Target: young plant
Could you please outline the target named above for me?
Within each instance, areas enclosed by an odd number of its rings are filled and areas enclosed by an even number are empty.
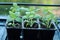
[[[11,26],[15,27],[15,21],[20,22],[21,24],[22,20],[20,17],[19,6],[18,7],[16,3],[13,3],[13,7],[10,8],[9,14],[8,23],[9,21],[13,21],[14,22],[7,24],[9,25],[13,25]]]
[[[15,15],[16,14],[10,11],[9,12],[9,16],[11,17],[12,21],[13,21],[12,26],[15,27],[14,20],[18,17]],[[11,24],[11,23],[10,22],[10,24]]]
[[[53,19],[55,23],[56,21],[56,17],[50,10],[46,9],[42,10],[46,13],[43,13],[44,16],[42,16],[42,21],[44,22],[40,22],[47,28],[51,28],[52,23],[51,23]]]
[[[27,25],[30,25],[31,28],[33,24],[36,23],[37,18],[39,18],[38,14],[35,13],[39,10],[37,8],[36,10],[32,8],[29,8],[28,13],[27,11],[25,16],[23,16],[23,19],[28,19],[24,21],[28,22],[26,25],[27,28]]]

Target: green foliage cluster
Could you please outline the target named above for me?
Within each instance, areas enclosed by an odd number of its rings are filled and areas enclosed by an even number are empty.
[[[34,8],[36,7],[29,7],[28,10],[29,11],[25,13],[27,14],[23,16],[23,19],[28,19],[26,21],[28,22],[26,26],[29,25],[30,25],[31,28],[32,26],[36,21],[38,18],[40,18],[40,15],[36,14],[36,13],[39,9]],[[34,20],[35,18],[36,20]]]
[[[25,24],[27,25],[25,26],[30,25],[31,28],[32,26],[36,21],[38,19],[42,20],[41,24],[42,23],[45,27],[46,25],[46,28],[51,28],[51,22],[53,19],[55,23],[56,21],[56,16],[51,12],[52,11],[48,9],[50,8],[45,7],[47,8],[43,8],[42,12],[44,13],[41,13],[45,16],[42,16],[36,13],[41,10],[39,9],[34,8],[36,7],[30,7],[26,8],[24,7],[20,7],[15,3],[13,3],[13,5],[10,9],[9,13],[9,17],[11,17],[8,19],[13,21],[13,24],[11,25],[16,26],[14,24],[14,20],[15,20],[22,23],[22,19],[22,18],[25,19],[27,19],[25,21],[29,23]],[[23,17],[21,18],[19,17]]]
[[[41,23],[45,26],[47,27],[45,28],[51,28],[52,22],[53,21],[57,23],[56,17],[51,10],[50,10],[46,8],[44,10],[43,8],[43,12],[42,10],[44,16],[42,16],[42,19],[39,19],[43,21]]]

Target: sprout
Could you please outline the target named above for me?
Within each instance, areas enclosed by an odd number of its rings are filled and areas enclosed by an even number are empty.
[[[32,25],[37,21],[32,19],[36,19],[41,17],[38,15],[36,15],[36,11],[39,11],[34,8],[31,7],[27,9],[30,9],[26,12],[25,13],[27,14],[22,17],[28,20],[25,22],[29,22],[25,25],[27,26],[27,24],[31,26],[30,27],[32,27]]]

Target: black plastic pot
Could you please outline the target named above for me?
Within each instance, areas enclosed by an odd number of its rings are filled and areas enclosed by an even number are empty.
[[[17,26],[15,27],[10,26],[9,28],[7,24],[7,34],[8,40],[20,40],[21,29],[20,25],[18,28]]]
[[[53,37],[55,33],[56,29],[55,23],[53,22],[52,21],[51,28],[46,28],[46,26],[42,25],[41,26],[40,30],[38,36],[39,34],[39,36],[38,40],[53,40]]]
[[[22,39],[27,40],[38,40],[38,36],[37,38],[39,30],[36,30],[39,28],[37,20],[36,23],[33,24],[31,28],[29,24],[26,28],[26,22],[27,24],[26,20],[25,23],[23,20],[23,26],[22,24],[23,30],[23,32],[24,36],[23,34],[24,38]]]
[[[27,28],[23,27],[24,36],[24,40],[53,40],[53,37],[55,33],[56,28],[55,27],[54,25],[53,27],[49,29],[45,28]]]
[[[20,40],[20,37],[21,29],[13,28],[7,28],[7,34],[8,40]]]
[[[35,29],[36,30],[30,29],[25,29],[23,30],[24,34],[24,40],[38,40],[38,36],[37,38],[38,34],[39,31]]]
[[[38,36],[39,34],[39,36],[38,40],[53,40],[53,35],[54,37],[55,30],[46,30],[42,29],[44,30],[40,30]]]
[[[37,28],[33,29],[35,28],[29,29],[31,28],[25,28],[24,31],[24,40],[53,40],[54,32],[55,34],[55,29],[48,29],[50,30],[44,29],[39,29]]]

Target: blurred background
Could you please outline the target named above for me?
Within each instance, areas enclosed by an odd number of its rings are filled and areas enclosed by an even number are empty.
[[[60,0],[0,0],[0,2],[13,2],[26,3],[30,3],[43,4],[60,4]],[[8,15],[9,13],[8,14],[10,7],[13,5],[0,5],[0,15]],[[49,7],[50,11],[51,9],[53,13],[54,14],[58,17],[60,17],[60,7]],[[42,8],[40,6],[36,8]],[[40,14],[41,12],[42,11],[37,12]]]

